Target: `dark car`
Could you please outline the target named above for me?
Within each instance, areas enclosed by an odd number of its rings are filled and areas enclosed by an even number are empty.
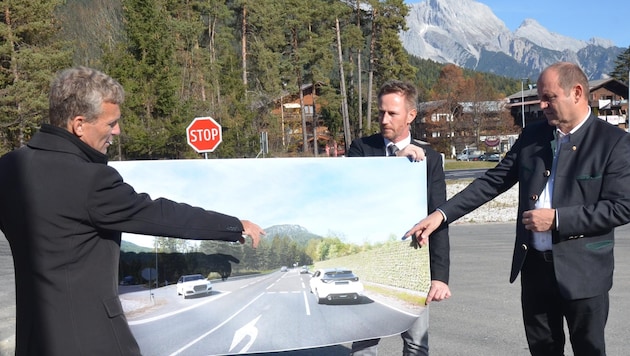
[[[494,162],[499,162],[501,159],[501,155],[498,153],[494,153],[484,156],[484,160]]]

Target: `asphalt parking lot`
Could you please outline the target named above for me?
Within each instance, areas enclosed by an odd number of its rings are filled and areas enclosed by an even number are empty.
[[[451,226],[451,275],[450,286],[453,296],[448,300],[430,305],[430,338],[431,356],[468,356],[473,355],[496,356],[523,356],[528,355],[521,319],[520,306],[520,287],[518,279],[513,285],[508,282],[513,243],[514,223],[501,224],[472,224]],[[616,266],[613,289],[610,294],[610,313],[607,329],[607,355],[612,356],[625,356],[630,354],[630,345],[627,341],[627,329],[626,322],[630,317],[630,243],[630,225],[617,228],[617,237],[615,250]],[[12,355],[15,317],[15,297],[12,259],[6,240],[0,234],[0,275],[2,282],[0,293],[0,355]],[[381,339],[379,346],[379,356],[401,355],[402,343],[399,335]],[[328,355],[320,350],[306,351],[298,352],[285,352],[280,355]],[[330,355],[342,355],[350,345],[340,345],[331,349]],[[564,355],[573,355],[568,345]]]

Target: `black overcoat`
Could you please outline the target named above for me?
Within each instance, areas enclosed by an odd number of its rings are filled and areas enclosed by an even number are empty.
[[[241,237],[243,227],[239,219],[164,199],[151,199],[148,195],[135,192],[107,162],[106,156],[90,147],[65,130],[45,124],[26,146],[7,154],[0,159],[0,227],[10,243],[14,260],[16,279],[16,355],[108,355],[139,355],[140,351],[127,323],[117,292],[118,265],[122,232],[192,239],[206,239],[236,241]]]

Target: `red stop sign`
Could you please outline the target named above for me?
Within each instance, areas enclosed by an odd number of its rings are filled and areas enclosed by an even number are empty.
[[[190,125],[186,128],[187,140],[188,144],[198,152],[201,153],[214,151],[222,141],[222,130],[220,125],[211,117],[200,117],[194,119]]]

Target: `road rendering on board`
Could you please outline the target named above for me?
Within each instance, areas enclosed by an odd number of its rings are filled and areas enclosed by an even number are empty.
[[[388,336],[400,333],[411,325],[421,310],[403,310],[400,305],[389,304],[364,296],[356,300],[342,300],[318,304],[317,298],[309,290],[310,274],[301,274],[299,268],[293,268],[286,273],[278,272],[244,278],[232,278],[223,282],[219,281],[213,282],[213,293],[207,296],[201,295],[184,299],[176,294],[175,286],[164,287],[154,291],[153,298],[168,304],[143,313],[137,317],[130,313],[128,320],[134,334],[143,352],[148,355],[215,355],[265,352],[304,349],[345,343],[360,339]],[[129,300],[151,298],[145,290],[132,297],[129,293],[122,293],[123,306]]]

